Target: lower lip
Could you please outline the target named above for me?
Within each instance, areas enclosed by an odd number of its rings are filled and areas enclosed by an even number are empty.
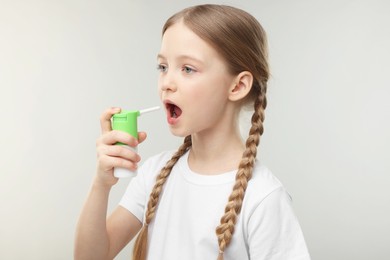
[[[173,125],[177,124],[178,121],[180,117],[176,118],[171,117],[168,113],[167,118],[167,120],[168,124]]]

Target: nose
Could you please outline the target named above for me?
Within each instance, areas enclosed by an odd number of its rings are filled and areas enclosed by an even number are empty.
[[[168,91],[175,92],[177,89],[177,87],[174,74],[171,72],[167,71],[167,72],[161,74],[159,78],[159,87],[161,91]]]

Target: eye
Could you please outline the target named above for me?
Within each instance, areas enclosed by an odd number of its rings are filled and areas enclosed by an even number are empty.
[[[182,71],[186,73],[186,74],[190,74],[196,72],[196,70],[188,66],[184,66],[182,69]]]
[[[162,64],[158,64],[157,66],[157,70],[159,70],[161,72],[166,72],[168,68],[166,65]]]

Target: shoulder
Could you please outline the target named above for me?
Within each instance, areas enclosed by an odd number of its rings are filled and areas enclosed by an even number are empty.
[[[279,179],[265,166],[261,164],[257,161],[255,166],[253,170],[252,177],[248,183],[248,186],[245,195],[244,199],[246,208],[252,212],[261,204],[273,193],[283,193],[289,197],[288,193],[285,190],[283,185]]]
[[[256,193],[258,196],[260,192],[263,196],[265,196],[275,190],[279,189],[283,186],[279,179],[272,173],[270,169],[256,161],[255,167],[254,167],[251,180],[248,183],[247,193]]]
[[[155,181],[155,177],[159,174],[161,170],[171,158],[175,152],[175,151],[171,150],[173,151],[165,151],[154,155],[145,160],[142,164],[138,171],[140,173],[137,175],[143,178],[146,185],[148,187],[153,185]]]
[[[165,164],[173,155],[175,151],[171,150],[173,151],[165,151],[154,155],[150,157],[143,162],[142,167],[158,167],[161,165],[165,165]]]
[[[137,174],[130,182],[120,202],[121,206],[127,209],[132,213],[142,222],[146,204],[148,200],[149,195],[154,185],[156,177],[175,151],[166,151],[152,156],[145,160],[139,168]]]

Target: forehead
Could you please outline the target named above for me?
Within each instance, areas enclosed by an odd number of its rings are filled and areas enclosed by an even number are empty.
[[[218,58],[218,54],[216,50],[209,44],[201,38],[190,29],[181,21],[174,24],[168,28],[165,32],[163,36],[161,45],[160,54],[167,58],[171,57],[173,58],[178,55],[183,56],[192,56],[197,59],[205,61],[211,58]]]

